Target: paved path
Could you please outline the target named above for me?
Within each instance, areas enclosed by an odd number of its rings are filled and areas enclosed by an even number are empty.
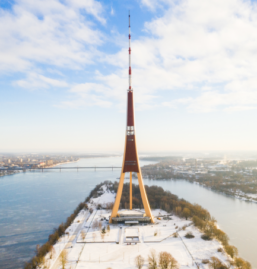
[[[66,244],[63,249],[67,249],[71,247],[73,243],[73,241],[76,241],[80,231],[82,227],[85,223],[85,221],[89,218],[90,214],[88,211],[87,214],[80,224],[78,226],[72,235],[69,239],[69,240]],[[58,269],[60,267],[59,256],[61,254],[59,254],[53,265],[49,268],[52,269]]]
[[[92,223],[96,215],[98,210],[96,208],[95,213],[95,215],[93,211],[92,215],[93,213],[94,215],[88,227],[88,229],[86,233],[86,236],[89,230],[92,225]],[[79,262],[80,258],[85,246],[85,242],[84,244],[78,258],[75,268],[76,269],[77,266]]]

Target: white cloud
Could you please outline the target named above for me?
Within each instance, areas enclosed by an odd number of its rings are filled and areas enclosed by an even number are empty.
[[[113,8],[112,6],[111,9],[110,13],[112,16],[116,13],[115,12]]]
[[[34,90],[34,89],[49,88],[50,86],[53,87],[68,87],[68,85],[65,81],[61,80],[54,79],[35,73],[29,73],[26,79],[19,80],[14,82],[14,84],[24,88]]]
[[[181,1],[163,0],[158,1],[148,0],[142,0],[141,4],[155,11],[162,6],[163,16],[159,16],[146,23],[143,30],[146,34],[135,41],[132,28],[132,84],[135,91],[135,99],[137,108],[144,109],[166,106],[173,108],[184,106],[191,112],[208,112],[216,110],[233,111],[251,109],[257,107],[257,81],[256,77],[257,69],[257,5],[249,1],[237,0],[185,0]],[[0,72],[17,71],[28,72],[27,78],[17,82],[19,86],[33,88],[55,86],[60,88],[68,85],[62,80],[54,79],[54,83],[47,75],[43,76],[40,65],[73,69],[79,69],[90,63],[98,65],[110,65],[110,71],[105,73],[96,72],[95,76],[89,79],[95,83],[82,83],[70,88],[68,101],[63,101],[62,106],[77,107],[92,105],[109,106],[114,105],[113,99],[119,108],[123,107],[125,99],[125,92],[128,86],[128,50],[125,36],[113,33],[116,38],[114,42],[123,47],[117,53],[111,54],[99,51],[97,47],[107,40],[94,24],[81,14],[81,10],[91,15],[102,24],[106,23],[103,13],[103,8],[99,2],[91,0],[87,1],[71,0],[60,2],[56,0],[22,0],[15,4],[12,11],[1,10],[0,17]],[[166,94],[167,90],[175,93],[173,98]],[[35,65],[39,71],[36,76]],[[124,43],[120,41],[124,37]],[[51,80],[44,79],[40,76]]]
[[[257,68],[257,34],[257,4],[249,1],[235,0],[215,0],[166,1],[160,1],[142,0],[142,4],[147,6],[153,10],[162,5],[168,6],[163,16],[146,23],[144,30],[148,33],[148,37],[143,37],[135,41],[133,39],[133,27],[132,31],[132,81],[138,95],[143,99],[145,95],[158,96],[161,90],[175,90],[179,93],[187,91],[186,97],[177,97],[172,100],[166,100],[162,105],[174,107],[179,105],[185,105],[191,112],[207,112],[219,109],[226,110],[230,107],[242,107],[250,109],[257,105],[257,82],[256,78]],[[127,47],[114,55],[108,56],[103,60],[122,69],[122,74],[127,73]],[[107,75],[107,79],[113,75]],[[185,98],[186,102],[180,102]]]
[[[69,99],[69,100],[62,101],[60,107],[67,108],[82,108],[86,106],[97,106],[109,108],[112,104],[110,101],[106,100],[106,95],[107,97],[110,90],[108,87],[101,84],[93,83],[84,83],[82,84],[78,84],[73,86],[69,91],[72,95]]]
[[[82,1],[65,1],[61,2],[57,0],[22,0],[15,3],[11,10],[0,9],[0,72],[13,72],[18,71],[25,72],[30,71],[36,64],[43,64],[72,69],[80,68],[87,63],[92,63],[99,54],[96,47],[102,43],[102,35],[86,17],[81,15],[81,9],[85,10],[89,14],[93,15],[100,23],[105,23],[105,19],[102,16],[102,7],[100,3],[94,0]]]

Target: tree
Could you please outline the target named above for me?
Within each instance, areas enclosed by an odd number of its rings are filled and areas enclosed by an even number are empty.
[[[63,250],[60,255],[59,258],[60,263],[62,267],[62,269],[65,269],[65,265],[66,266],[68,261],[67,256],[67,251],[65,250]]]
[[[191,212],[188,208],[184,208],[182,213],[183,217],[185,217],[187,221],[188,216],[189,218],[191,214]]]
[[[83,231],[85,230],[82,230],[81,235],[82,240],[84,241],[86,236],[85,232]]]
[[[212,269],[224,269],[228,267],[222,263],[218,258],[213,256],[213,258],[212,256],[209,263],[209,267]]]
[[[93,224],[92,225],[92,229],[96,230],[95,229],[99,226],[99,224],[97,220],[94,220]]]
[[[167,252],[160,252],[159,257],[159,265],[161,269],[173,269],[178,268],[178,264],[177,262],[171,254]]]
[[[106,233],[101,233],[100,236],[101,234],[101,239],[104,240],[105,234]]]
[[[234,265],[239,269],[250,269],[252,268],[250,263],[241,258],[236,258],[235,261]]]
[[[138,269],[141,269],[143,266],[144,262],[144,258],[140,255],[138,255],[135,259],[135,264]]]
[[[171,257],[170,262],[170,269],[178,269],[179,268],[177,260],[173,257]]]
[[[214,232],[215,237],[220,241],[221,241],[224,246],[227,246],[228,245],[228,241],[229,239],[227,235],[221,230],[219,229],[215,229]],[[230,246],[228,246],[234,248],[236,247]],[[234,253],[237,253],[237,250],[235,250],[236,252]],[[228,252],[228,251],[226,252],[230,255]]]
[[[170,212],[170,205],[167,203],[165,203],[164,208],[166,212]]]
[[[238,250],[235,246],[227,245],[224,247],[226,252],[228,252],[226,253],[232,257],[230,258],[233,258],[237,256],[238,254]]]
[[[43,265],[42,266],[43,269],[49,269],[50,268],[50,264],[49,261],[44,261]]]
[[[51,245],[50,248],[49,252],[50,256],[50,259],[54,258],[56,252],[54,247]]]
[[[100,220],[98,223],[98,227],[101,232],[102,226],[102,224]]]
[[[148,256],[148,268],[151,269],[156,269],[158,268],[157,259],[157,255],[155,250],[153,248],[152,250],[151,248],[150,253]]]
[[[95,233],[94,233],[92,234],[93,240],[95,243],[96,235]]]
[[[178,216],[180,216],[182,210],[180,206],[179,206],[175,208],[175,211]]]

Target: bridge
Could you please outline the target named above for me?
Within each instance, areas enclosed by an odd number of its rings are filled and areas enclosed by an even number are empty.
[[[43,167],[29,168],[25,167],[13,168],[0,168],[0,171],[23,171],[30,170],[28,171],[35,170],[41,170],[43,172],[45,170],[62,170],[77,169],[77,172],[80,169],[95,169],[93,170],[100,169],[121,169],[121,167],[111,166],[106,167],[102,166],[93,166],[89,167]]]

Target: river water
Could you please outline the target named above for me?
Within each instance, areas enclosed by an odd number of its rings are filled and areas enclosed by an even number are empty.
[[[85,199],[93,188],[99,183],[105,180],[109,180],[113,181],[118,180],[120,173],[120,169],[109,170],[105,169],[100,169],[95,171],[93,170],[61,170],[54,170],[47,172],[26,172],[0,178],[0,268],[10,269],[13,268],[23,268],[24,262],[29,260],[34,254],[35,248],[37,244],[42,244],[47,241],[48,236],[60,223],[65,221],[79,203]],[[197,203],[209,210],[212,215],[216,218],[221,229],[229,235],[231,244],[238,247],[240,256],[250,261],[254,268],[257,269],[257,204],[249,203],[225,196],[202,187],[183,180],[158,181],[144,179],[145,185],[157,185],[162,187],[167,190],[192,203]],[[61,166],[121,166],[121,157],[112,157],[108,158],[98,158],[82,159],[75,163],[65,164]],[[146,161],[140,161],[141,166],[151,163]],[[133,179],[136,184],[138,179]],[[124,180],[128,182],[129,178]]]

